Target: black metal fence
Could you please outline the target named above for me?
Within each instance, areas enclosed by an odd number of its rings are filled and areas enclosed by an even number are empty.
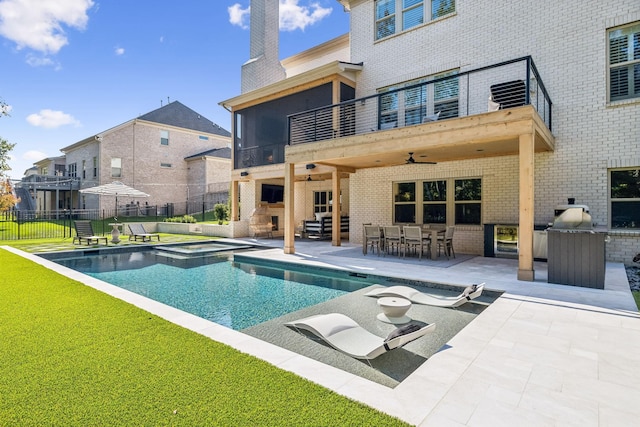
[[[77,209],[63,209],[47,211],[16,209],[0,213],[0,240],[13,240],[47,238],[62,238],[73,237],[75,234],[73,220],[91,220],[94,232],[101,235],[105,235],[111,232],[113,227],[108,224],[115,222],[143,222],[147,221],[160,222],[168,218],[180,217],[186,215],[193,216],[197,222],[218,220],[214,209],[217,204],[227,205],[229,196],[227,188],[223,190],[210,192],[204,195],[200,195],[186,202],[168,203],[161,205],[150,205],[146,203],[133,202],[119,205],[115,208],[99,210]]]
[[[48,238],[67,238],[75,235],[73,222],[77,220],[88,220],[92,221],[93,230],[96,234],[105,235],[111,232],[113,227],[108,224],[115,221],[126,222],[162,221],[168,217],[174,216],[176,211],[173,203],[160,206],[146,206],[142,209],[124,209],[119,207],[117,213],[114,209],[108,210],[68,210],[34,211],[14,210],[1,213],[0,218],[0,240],[14,240]]]

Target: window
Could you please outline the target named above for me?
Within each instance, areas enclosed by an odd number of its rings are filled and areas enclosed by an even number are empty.
[[[205,141],[209,140],[209,137],[208,136],[200,135],[199,134],[199,139],[201,140],[205,140]]]
[[[332,191],[314,191],[314,213],[328,212],[332,212],[332,207],[330,202],[332,199]]]
[[[97,157],[93,157],[93,178],[96,178],[97,176],[98,167],[97,162]]]
[[[458,117],[458,102],[459,86],[458,69],[447,72],[425,77],[380,89],[379,106],[380,115],[379,124],[379,129],[386,129],[424,123],[426,117],[439,113],[439,119]]]
[[[160,144],[163,145],[169,145],[169,132],[165,130],[161,130],[160,133]]]
[[[458,225],[478,225],[482,223],[481,213],[482,209],[481,188],[481,178],[457,179],[452,179],[394,183],[394,223]]]
[[[76,177],[77,177],[77,165],[76,163],[72,163],[68,165],[68,176],[73,178]]]
[[[396,0],[377,0],[375,5],[376,13],[376,39],[380,39],[386,37],[395,33],[395,6]]]
[[[400,28],[404,31],[419,25],[425,22],[431,21],[455,12],[455,0],[376,0],[375,5],[375,38],[378,40],[387,37],[396,33],[396,28]],[[396,10],[401,11],[401,13],[396,13]]]
[[[455,224],[481,224],[481,179],[461,179],[455,181]]]
[[[394,195],[394,223],[416,223],[416,182],[402,182],[395,184]]]
[[[634,229],[640,228],[640,168],[635,169],[617,170],[610,171],[610,201],[611,205],[610,209],[611,221],[610,219],[611,228]]]
[[[82,160],[82,178],[85,179],[86,179],[86,160]]]
[[[423,223],[436,224],[446,224],[446,202],[447,200],[446,181],[442,180],[436,181],[427,181],[423,183]]]
[[[614,101],[640,97],[640,22],[629,26],[609,30],[608,36],[609,78],[609,100]]]
[[[114,177],[121,177],[122,175],[122,165],[121,158],[112,158],[111,161],[111,176]]]
[[[172,164],[170,163],[160,163],[160,166],[163,168],[171,168],[172,166]]]

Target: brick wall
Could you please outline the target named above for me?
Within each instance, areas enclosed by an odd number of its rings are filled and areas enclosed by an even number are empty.
[[[365,64],[357,83],[357,97],[373,94],[378,88],[455,68],[464,71],[527,55],[532,55],[553,102],[553,133],[556,138],[556,150],[552,153],[535,154],[535,223],[544,224],[552,220],[554,207],[572,197],[580,204],[588,204],[595,224],[608,224],[608,167],[640,166],[640,100],[608,104],[607,99],[606,66],[607,28],[640,20],[640,6],[637,0],[622,0],[608,6],[600,1],[472,1],[458,0],[456,14],[376,42],[374,38],[373,1],[358,2],[351,9],[351,62]],[[391,224],[392,182],[399,180],[465,176],[469,171],[483,179],[483,223],[516,223],[518,218],[518,157],[502,157],[475,161],[358,171],[351,178],[351,205],[352,217],[351,240],[361,241],[361,222]],[[640,246],[640,232],[630,232],[622,236],[614,235],[607,248],[608,260],[624,260]],[[482,253],[482,230],[457,228],[455,238],[456,252]]]

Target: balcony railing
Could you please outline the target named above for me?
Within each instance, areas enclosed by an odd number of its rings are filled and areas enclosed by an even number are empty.
[[[431,121],[462,117],[525,105],[532,105],[551,131],[552,128],[551,100],[532,58],[528,56],[480,68],[450,75],[409,86],[332,105],[294,114],[288,116],[288,145],[320,141],[421,124]]]

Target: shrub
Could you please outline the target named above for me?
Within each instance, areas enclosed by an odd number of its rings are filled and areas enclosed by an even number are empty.
[[[223,204],[219,203],[214,205],[214,211],[215,217],[218,221],[220,223],[228,218],[228,208],[226,204]]]
[[[195,218],[193,216],[189,215],[182,215],[184,216],[173,217],[164,219],[164,222],[168,222],[187,223],[195,223],[197,222]]]

